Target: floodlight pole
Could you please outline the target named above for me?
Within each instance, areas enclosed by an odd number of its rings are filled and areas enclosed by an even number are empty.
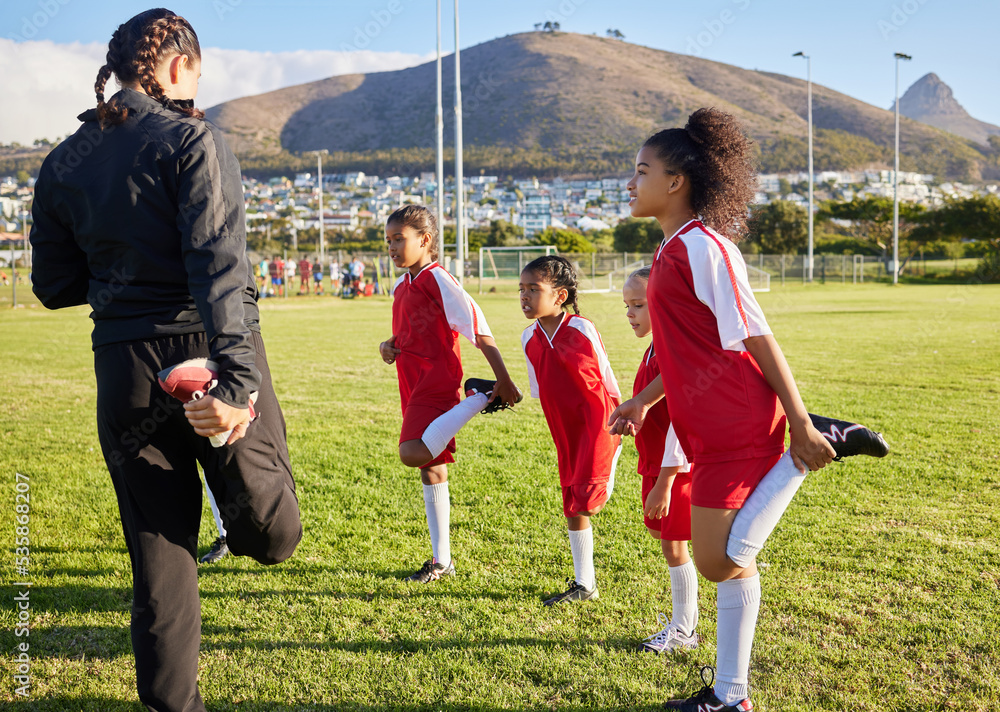
[[[314,152],[317,154],[318,168],[318,178],[317,182],[318,194],[319,228],[319,244],[318,248],[319,256],[319,262],[322,264],[324,260],[324,231],[323,208],[323,194],[322,171],[322,155],[328,154],[328,150],[324,149]]]
[[[438,229],[438,241],[439,253],[443,252],[444,208],[444,171],[443,138],[444,127],[443,121],[442,80],[441,18],[441,0],[437,0],[437,61],[436,65],[437,77],[436,132],[437,147],[436,166],[436,214]]]
[[[803,57],[807,62],[807,109],[808,131],[808,173],[809,177],[808,194],[808,237],[807,260],[807,282],[813,282],[814,242],[814,179],[813,156],[813,130],[811,76],[811,57],[801,52],[797,52],[792,57]]]
[[[456,160],[455,183],[455,207],[456,227],[455,231],[456,249],[456,265],[454,275],[460,284],[464,284],[464,224],[465,223],[463,153],[461,75],[460,66],[459,23],[459,0],[455,0],[454,4],[455,14],[455,104],[454,108],[456,124],[455,131],[455,152]]]
[[[893,285],[898,284],[899,267],[898,262],[898,230],[899,216],[898,193],[899,151],[899,59],[912,60],[911,56],[898,52],[894,55],[895,61],[895,145],[893,199]]]

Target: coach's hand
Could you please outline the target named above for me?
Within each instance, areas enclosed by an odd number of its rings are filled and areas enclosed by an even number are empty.
[[[394,335],[387,340],[379,344],[379,348],[380,354],[385,363],[392,364],[401,352],[401,350],[395,347],[396,336]]]
[[[233,430],[226,444],[233,444],[244,436],[250,421],[250,410],[233,407],[207,394],[204,398],[188,402],[184,405],[185,415],[197,434],[206,437]]]

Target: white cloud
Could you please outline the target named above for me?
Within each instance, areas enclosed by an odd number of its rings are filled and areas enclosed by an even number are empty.
[[[28,145],[38,138],[57,139],[75,131],[78,125],[76,115],[95,104],[93,85],[107,50],[104,44],[57,44],[50,41],[17,42],[0,38],[0,67],[4,68],[4,90],[0,104],[0,143],[18,142]],[[388,71],[418,65],[432,57],[397,52],[306,50],[280,53],[203,48],[203,65],[197,106],[206,108],[225,101],[342,74]],[[109,97],[118,89],[113,77],[104,93]]]

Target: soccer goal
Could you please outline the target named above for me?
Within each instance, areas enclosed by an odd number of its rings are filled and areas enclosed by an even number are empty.
[[[516,285],[523,267],[537,257],[559,253],[554,245],[537,245],[539,246],[483,247],[479,249],[479,293],[484,294],[484,288],[496,290],[500,286],[508,287],[512,284]]]
[[[765,270],[746,264],[748,276],[748,280],[753,291],[756,292],[770,292],[770,274]]]

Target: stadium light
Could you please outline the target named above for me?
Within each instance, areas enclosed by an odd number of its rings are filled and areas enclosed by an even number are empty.
[[[318,181],[317,179],[318,195],[319,227],[319,262],[322,264],[324,260],[324,231],[323,208],[322,164],[322,157],[330,152],[326,149],[322,149],[313,152],[317,154],[318,166]]]
[[[899,60],[912,60],[911,56],[898,52],[894,54],[895,60],[895,148],[894,170],[893,232],[893,285],[897,284],[899,272],[898,259],[898,230],[899,216],[898,193],[899,151]]]
[[[464,285],[464,224],[465,223],[463,153],[462,122],[462,107],[459,32],[459,1],[454,0],[455,20],[455,103],[454,107],[456,123],[455,128],[455,150],[456,160],[455,183],[455,205],[456,228],[455,232],[456,248],[456,266],[454,274],[459,283]]]
[[[807,100],[808,134],[808,173],[809,177],[808,194],[808,237],[807,260],[807,282],[813,282],[814,254],[814,180],[813,157],[813,131],[811,77],[811,57],[800,51],[791,56],[796,57],[803,57],[807,62]]]
[[[442,61],[441,38],[441,0],[437,0],[437,58],[436,69],[437,73],[436,136],[437,145],[436,168],[436,178],[437,182],[436,189],[436,214],[439,233],[438,238],[439,254],[443,252],[444,208],[444,174],[443,151],[443,112],[442,89]]]

